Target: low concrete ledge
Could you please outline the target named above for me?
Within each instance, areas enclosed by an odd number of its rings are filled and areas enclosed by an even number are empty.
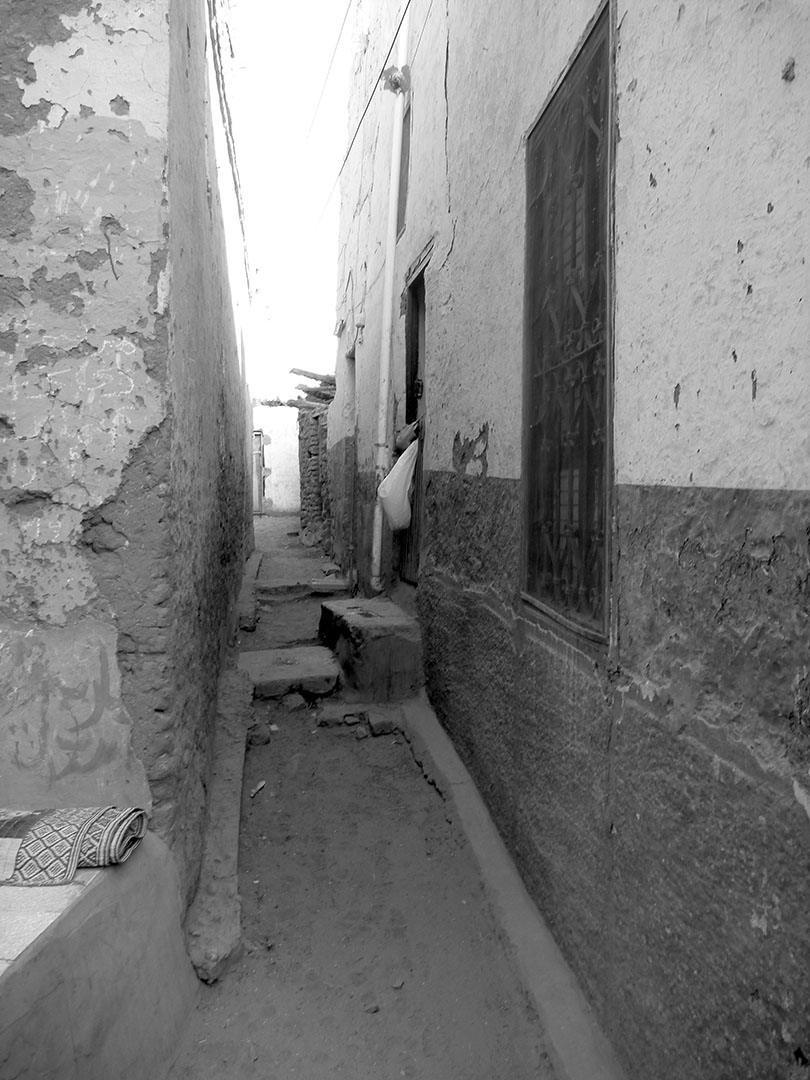
[[[527,992],[543,1024],[546,1046],[559,1080],[626,1080],[614,1051],[537,908],[530,897],[474,783],[423,693],[402,705],[402,729],[418,764],[453,807],[476,859],[485,889]]]
[[[19,949],[16,956],[6,957],[0,978],[0,1078],[10,1080],[163,1080],[173,1060],[179,1039],[195,1003],[198,984],[183,946],[180,887],[174,860],[164,843],[150,832],[125,864],[96,871],[81,871],[70,885],[34,888],[3,886],[0,890],[0,924],[5,929],[3,953]]]

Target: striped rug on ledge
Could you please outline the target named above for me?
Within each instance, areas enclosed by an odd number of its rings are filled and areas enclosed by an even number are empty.
[[[59,885],[70,882],[78,868],[102,867],[126,861],[147,831],[147,813],[139,808],[108,807],[51,809],[28,811],[0,809],[0,884],[27,886]]]

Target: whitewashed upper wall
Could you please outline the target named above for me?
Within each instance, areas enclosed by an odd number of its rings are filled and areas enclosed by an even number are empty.
[[[616,468],[618,481],[631,483],[741,487],[807,488],[810,468],[810,5],[802,0],[735,3],[637,3],[622,6],[617,69],[620,135],[617,158]]]
[[[794,0],[736,4],[635,0],[615,10],[617,116],[616,189],[615,462],[619,482],[804,488],[810,447],[810,380],[807,252],[810,247],[810,4]],[[525,233],[525,138],[599,7],[595,0],[502,7],[495,18],[484,0],[442,4],[413,0],[410,12],[413,126],[407,227],[397,246],[397,296],[404,286],[406,269],[432,235],[436,246],[426,272],[426,467],[451,469],[454,435],[471,439],[488,424],[488,472],[506,478],[520,477]],[[376,93],[342,181],[341,256],[338,312],[353,330],[346,281],[366,322],[356,354],[356,410],[337,395],[344,428],[332,427],[330,442],[358,426],[358,466],[371,468],[376,410],[386,209],[393,95]],[[352,135],[397,21],[386,5],[363,4],[364,36],[347,137]],[[395,321],[394,397],[404,398],[404,317]]]

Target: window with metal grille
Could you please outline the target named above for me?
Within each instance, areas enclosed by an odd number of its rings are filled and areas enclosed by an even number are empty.
[[[609,171],[609,38],[607,10],[601,16],[527,140],[527,304],[526,449],[527,517],[525,594],[600,637],[606,632],[608,434],[609,304],[608,213]]]

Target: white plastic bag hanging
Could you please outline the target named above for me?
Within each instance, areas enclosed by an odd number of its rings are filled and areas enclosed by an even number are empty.
[[[396,462],[391,470],[379,485],[378,496],[387,521],[392,531],[405,529],[409,526],[411,518],[410,494],[419,446],[419,441],[415,440],[409,445]]]

